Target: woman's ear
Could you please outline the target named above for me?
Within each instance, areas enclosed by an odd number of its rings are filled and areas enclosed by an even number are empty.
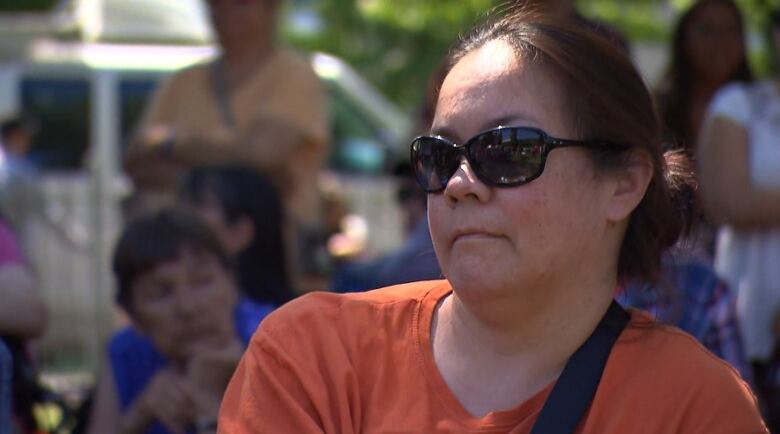
[[[653,174],[653,168],[649,157],[643,152],[633,152],[629,158],[627,165],[617,171],[614,175],[616,183],[615,188],[607,206],[607,219],[611,222],[616,223],[625,220],[639,204],[644,196]]]

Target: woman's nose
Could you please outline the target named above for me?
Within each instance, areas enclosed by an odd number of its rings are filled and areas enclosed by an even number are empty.
[[[448,181],[443,194],[448,204],[453,206],[460,202],[472,199],[482,203],[486,202],[490,199],[491,188],[482,182],[476,175],[472,167],[467,160],[463,157],[458,168]]]

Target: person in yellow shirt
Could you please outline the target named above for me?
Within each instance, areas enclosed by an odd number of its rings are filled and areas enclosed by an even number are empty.
[[[177,179],[190,168],[205,164],[242,164],[262,171],[273,179],[282,194],[288,213],[298,225],[314,225],[318,214],[316,179],[327,154],[328,130],[324,91],[306,59],[290,50],[279,46],[273,37],[280,0],[208,0],[208,10],[222,50],[218,59],[185,69],[164,82],[154,96],[125,155],[124,166],[134,184],[141,207],[175,199]]]

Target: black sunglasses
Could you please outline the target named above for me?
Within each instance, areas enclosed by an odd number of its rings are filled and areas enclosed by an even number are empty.
[[[435,193],[443,191],[452,175],[456,172],[461,163],[461,158],[465,157],[477,177],[487,185],[495,187],[508,187],[526,184],[539,177],[543,172],[548,154],[553,149],[572,146],[610,148],[622,150],[627,147],[604,141],[586,141],[559,139],[550,136],[540,129],[528,127],[500,127],[477,134],[461,146],[439,136],[421,136],[413,140],[411,146],[411,163],[418,183],[427,193]]]

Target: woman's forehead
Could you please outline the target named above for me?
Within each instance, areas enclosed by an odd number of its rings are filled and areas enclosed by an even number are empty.
[[[517,55],[509,44],[502,41],[493,41],[469,53],[456,63],[443,82],[432,127],[433,134],[447,132],[452,140],[465,140],[472,134],[501,125],[520,125],[541,128],[551,133],[560,133],[563,126],[558,82],[543,71],[542,67]]]

